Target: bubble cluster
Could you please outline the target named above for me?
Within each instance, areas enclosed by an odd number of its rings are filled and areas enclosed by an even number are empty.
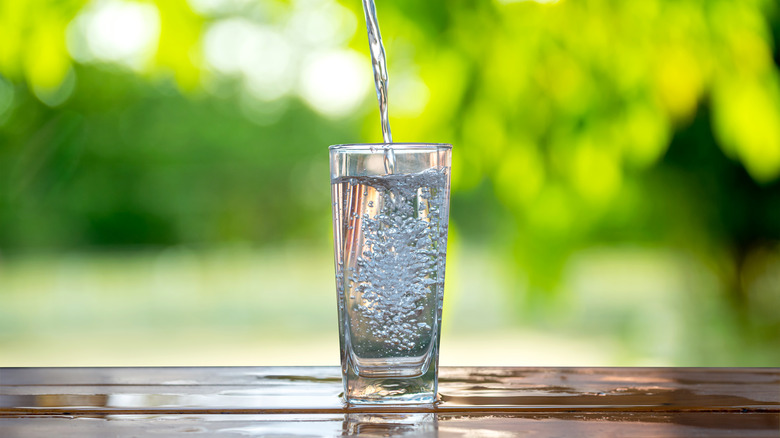
[[[337,281],[344,283],[339,292],[344,294],[348,318],[347,327],[356,350],[366,345],[381,346],[381,351],[363,351],[371,356],[382,355],[416,355],[425,351],[432,342],[440,315],[444,277],[447,229],[447,180],[446,169],[431,169],[417,174],[398,174],[379,177],[347,177],[333,182],[341,186],[343,207],[340,220],[343,244],[344,266],[337,266]]]

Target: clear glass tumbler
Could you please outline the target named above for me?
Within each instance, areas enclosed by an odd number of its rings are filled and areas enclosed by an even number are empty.
[[[384,144],[359,144],[330,146],[330,158],[336,276],[342,370],[346,402],[355,404],[433,403],[436,399],[438,359],[446,255],[450,188],[451,145],[394,143],[390,152]]]

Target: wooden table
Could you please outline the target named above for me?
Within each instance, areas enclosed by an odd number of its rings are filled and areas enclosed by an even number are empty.
[[[331,367],[222,368],[0,368],[0,437],[228,436],[400,436],[506,437],[513,436],[706,436],[780,437],[780,368],[738,368],[443,368],[440,372],[440,402],[434,406],[344,407],[339,397],[341,389],[340,368]]]

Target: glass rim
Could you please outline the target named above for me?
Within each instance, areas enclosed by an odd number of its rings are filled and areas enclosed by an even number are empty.
[[[404,150],[452,150],[452,144],[440,143],[403,142],[393,143],[362,143],[338,144],[329,146],[329,151],[359,151],[382,152],[388,146],[395,151]]]

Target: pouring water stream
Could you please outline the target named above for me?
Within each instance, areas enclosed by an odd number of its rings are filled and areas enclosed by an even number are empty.
[[[387,174],[393,174],[395,165],[395,156],[392,145],[392,136],[389,122],[388,107],[388,78],[386,57],[376,14],[376,10],[374,0],[363,0],[362,2],[365,16],[370,50],[375,83],[376,92],[379,105],[384,146],[384,166]]]

